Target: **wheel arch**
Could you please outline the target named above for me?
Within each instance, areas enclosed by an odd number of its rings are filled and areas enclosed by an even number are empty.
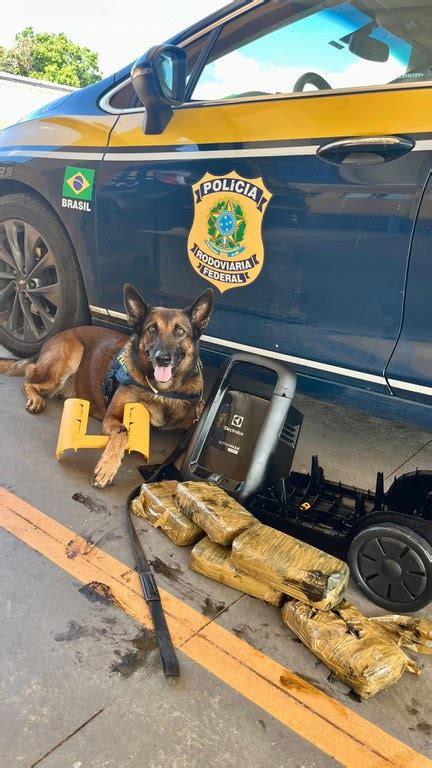
[[[350,546],[354,538],[361,532],[372,526],[382,524],[393,524],[402,526],[408,528],[424,538],[432,545],[432,521],[410,515],[403,514],[391,510],[384,512],[373,512],[368,515],[361,518],[352,528],[347,539],[348,547]]]
[[[2,179],[0,182],[0,199],[7,196],[15,194],[26,194],[37,200],[49,209],[51,214],[56,218],[71,246],[76,258],[80,271],[82,283],[86,298],[88,304],[97,303],[92,298],[97,282],[96,264],[92,264],[88,253],[83,254],[83,250],[79,246],[77,240],[66,226],[59,212],[48,197],[29,184],[17,179]]]
[[[18,357],[30,357],[38,353],[45,340],[51,335],[75,326],[89,324],[91,320],[88,298],[81,267],[70,235],[54,208],[42,195],[38,194],[28,185],[14,182],[0,187],[1,221],[12,223],[14,247],[10,246],[11,236],[7,229],[2,231],[2,236],[9,242],[10,256],[5,253],[6,271],[2,276],[2,286],[5,301],[2,322],[0,329],[1,343]],[[46,242],[52,255],[34,278],[31,270],[38,269],[34,236]],[[25,258],[25,265],[30,271],[24,268],[24,248],[26,221],[33,230],[30,241],[34,243]],[[44,305],[39,293],[53,301],[52,305]],[[24,296],[18,298],[18,292]],[[45,323],[48,316],[50,323]],[[19,251],[21,256],[14,255]],[[15,270],[9,271],[15,265]]]

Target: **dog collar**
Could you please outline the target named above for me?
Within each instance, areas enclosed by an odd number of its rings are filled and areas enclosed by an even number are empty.
[[[123,348],[116,355],[103,382],[103,391],[105,406],[108,407],[119,385],[126,386],[133,385],[148,391],[147,386],[136,381],[130,373],[126,361],[126,356]],[[146,377],[147,383],[153,394],[162,397],[183,401],[200,401],[203,395],[179,394],[181,393],[167,391],[161,392],[155,389],[150,383]],[[198,370],[201,370],[199,363]]]

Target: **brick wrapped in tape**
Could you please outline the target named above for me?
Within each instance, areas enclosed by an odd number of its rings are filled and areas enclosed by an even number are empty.
[[[308,603],[321,610],[329,610],[341,600],[349,578],[349,568],[344,562],[286,534],[264,525],[257,523],[237,537],[233,543],[232,552],[233,564],[238,570],[261,580],[290,596]]]
[[[255,578],[239,573],[233,565],[231,557],[231,548],[214,543],[206,536],[193,547],[191,554],[191,567],[194,571],[214,580],[276,606],[280,606],[284,597],[281,592]]]
[[[397,615],[387,615],[383,616],[370,618],[369,620],[374,626],[400,646],[415,652],[425,654],[432,654],[432,620],[415,616]]]
[[[197,525],[204,530],[210,539],[216,543],[226,546],[230,545],[234,538],[247,528],[256,523],[256,519],[243,507],[224,491],[215,485],[203,482],[186,482],[178,484],[175,496],[176,502],[181,510]]]
[[[200,528],[179,510],[174,500],[174,495],[177,485],[177,481],[162,481],[157,483],[143,484],[138,498],[131,502],[131,508],[132,512],[147,519],[155,528],[160,528],[177,546],[187,546],[195,543],[205,534]]]
[[[395,642],[377,632],[373,624],[352,605],[344,601],[332,611],[320,611],[302,602],[290,599],[284,604],[281,611],[282,621],[320,660],[361,697],[368,698],[399,680],[406,670],[419,674],[419,668],[402,650]]]

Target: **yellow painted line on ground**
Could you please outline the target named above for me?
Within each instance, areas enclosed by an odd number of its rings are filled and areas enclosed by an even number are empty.
[[[161,597],[174,643],[184,654],[318,748],[349,768],[408,768],[432,768],[432,761],[420,754],[306,682],[276,662],[169,593],[161,589]],[[122,563],[86,541],[72,531],[4,489],[0,489],[0,525],[82,583],[97,582],[108,587],[115,602],[127,613],[146,627],[151,627],[151,621],[146,603],[142,595],[138,575]]]

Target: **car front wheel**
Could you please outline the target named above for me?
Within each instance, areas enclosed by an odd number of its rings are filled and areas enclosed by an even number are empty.
[[[89,311],[82,279],[76,257],[71,244],[59,221],[47,205],[29,194],[14,194],[0,198],[0,343],[17,356],[27,357],[37,354],[45,340],[64,329],[89,322]]]

